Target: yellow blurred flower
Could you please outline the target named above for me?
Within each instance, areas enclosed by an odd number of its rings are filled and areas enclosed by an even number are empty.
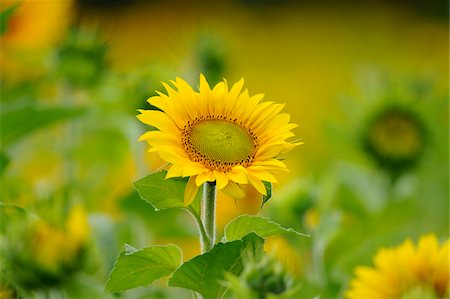
[[[87,218],[87,213],[83,206],[76,204],[71,210],[66,221],[64,229],[59,228],[48,223],[42,220],[38,221],[35,225],[31,241],[32,254],[37,264],[52,272],[58,272],[63,265],[71,263],[76,258],[87,239],[90,231]]]
[[[278,114],[285,105],[269,102],[261,102],[263,95],[249,96],[247,89],[241,92],[244,82],[239,80],[229,91],[226,81],[218,83],[213,89],[210,88],[204,76],[200,76],[200,91],[196,92],[186,82],[178,78],[173,83],[177,90],[164,83],[168,96],[158,92],[158,96],[151,97],[147,102],[163,111],[151,110],[140,110],[139,119],[144,123],[157,128],[159,130],[146,132],[140,139],[148,142],[151,147],[150,151],[156,152],[171,165],[166,177],[190,177],[185,192],[185,205],[190,204],[194,199],[200,185],[206,182],[216,182],[216,188],[236,197],[244,197],[240,185],[250,184],[262,194],[266,194],[266,188],[262,181],[277,182],[273,174],[277,172],[286,170],[285,164],[278,159],[278,155],[302,143],[294,143],[285,140],[295,135],[290,131],[297,125],[289,123],[290,117],[287,113]]]
[[[31,77],[42,71],[43,63],[42,54],[47,50],[54,46],[64,33],[69,24],[73,0],[42,1],[30,0],[2,0],[0,3],[0,11],[4,11],[12,6],[18,5],[6,22],[6,30],[3,35],[0,35],[0,69],[2,74],[7,74],[7,79],[12,81],[24,77]]]
[[[305,212],[303,219],[304,224],[307,229],[311,231],[315,230],[318,226],[320,222],[320,214],[319,210],[315,207],[312,207]]]
[[[90,232],[90,228],[88,222],[88,215],[86,209],[80,204],[76,204],[71,210],[65,224],[65,228],[68,236],[69,236],[72,243],[73,247],[79,247],[86,242],[89,236]]]
[[[0,283],[0,299],[8,299],[15,298],[17,297],[12,289],[9,288],[6,284],[2,283]]]
[[[375,267],[359,267],[355,269],[356,277],[350,283],[350,287],[346,294],[346,298],[353,299],[429,299],[448,298],[449,292],[449,240],[440,246],[437,238],[434,234],[429,234],[421,237],[416,247],[408,238],[404,243],[397,247],[386,249],[381,249],[374,258]]]
[[[272,256],[283,265],[285,270],[294,277],[298,277],[302,274],[301,262],[301,258],[298,251],[291,245],[289,243],[286,239],[281,236],[272,236],[266,240],[264,248],[267,253]]]
[[[13,5],[19,5],[8,20],[6,33],[1,38],[2,46],[13,46],[18,48],[35,49],[39,49],[53,45],[61,36],[67,26],[70,19],[69,15],[71,12],[72,0],[45,1],[25,0],[3,0],[0,4],[0,10],[4,10]]]

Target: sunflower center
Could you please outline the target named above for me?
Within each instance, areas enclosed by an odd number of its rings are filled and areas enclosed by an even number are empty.
[[[202,119],[187,126],[184,131],[183,138],[183,143],[191,159],[202,163],[212,169],[223,171],[231,168],[233,165],[240,164],[244,165],[250,162],[253,158],[256,146],[256,140],[247,129],[230,120],[218,119]]]
[[[419,128],[410,118],[398,113],[390,113],[382,118],[373,126],[371,138],[376,146],[380,150],[386,155],[398,157],[408,157],[413,155],[420,151],[421,143],[421,138]]]

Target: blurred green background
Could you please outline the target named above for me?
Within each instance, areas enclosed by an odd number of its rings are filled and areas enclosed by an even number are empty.
[[[448,2],[439,0],[344,2],[324,1],[252,0],[205,2],[177,2],[125,0],[94,0],[16,1],[4,0],[0,3],[1,142],[0,153],[1,268],[0,298],[189,298],[189,293],[180,289],[166,289],[163,283],[115,295],[104,294],[103,285],[124,242],[140,248],[151,244],[177,244],[183,248],[185,261],[200,252],[194,223],[184,211],[162,211],[157,213],[138,197],[131,182],[165,164],[158,157],[146,153],[146,145],[136,141],[147,128],[135,119],[136,109],[149,107],[145,100],[163,88],[161,82],[180,76],[195,86],[202,72],[212,85],[225,78],[232,83],[243,77],[251,94],[264,93],[266,100],[287,103],[285,110],[299,126],[293,131],[306,144],[291,152],[286,162],[290,171],[280,177],[273,196],[262,212],[285,226],[310,234],[311,238],[293,239],[275,236],[267,241],[266,251],[274,254],[300,286],[303,298],[341,298],[356,265],[369,265],[378,248],[396,245],[408,237],[414,240],[428,231],[445,240],[449,234],[449,181]],[[240,213],[259,213],[261,199],[256,191],[248,187],[248,198],[237,202],[220,194],[217,208],[219,229]]]

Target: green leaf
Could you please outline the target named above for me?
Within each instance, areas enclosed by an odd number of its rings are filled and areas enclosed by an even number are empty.
[[[254,261],[259,261],[263,258],[264,250],[264,244],[265,240],[259,236],[254,233],[251,233],[242,238],[243,244],[243,253],[247,256],[245,257],[249,258]]]
[[[86,110],[78,107],[41,107],[34,104],[28,104],[19,108],[11,109],[4,109],[0,116],[0,126],[2,129],[2,133],[0,136],[0,143],[3,148],[15,142],[26,135],[31,133],[36,130],[59,121],[66,120],[80,115]]]
[[[157,210],[173,208],[184,208],[184,192],[187,180],[182,178],[175,178],[165,179],[166,171],[158,171],[150,174],[134,182],[134,186],[143,200],[149,203]]]
[[[122,251],[117,259],[113,269],[110,274],[105,289],[109,292],[117,292],[140,286],[145,286],[151,283],[155,280],[171,274],[181,263],[182,253],[180,248],[174,245],[158,246],[152,246],[139,250],[128,245],[125,245]]]
[[[272,196],[272,183],[264,181],[262,182],[264,183],[266,190],[267,194],[263,196],[261,208],[265,205],[265,204]]]
[[[291,228],[288,229],[283,227],[279,224],[273,221],[266,217],[254,215],[241,215],[230,222],[226,225],[225,230],[225,238],[229,241],[237,240],[250,233],[255,233],[261,237],[266,237],[274,235],[283,234],[289,234],[301,236],[308,236],[308,235],[300,233]]]
[[[169,281],[169,286],[179,287],[197,291],[206,298],[220,298],[226,290],[226,287],[221,283],[224,279],[226,272],[238,275],[243,271],[243,265],[241,255],[244,244],[242,240],[238,240],[232,242],[216,244],[211,250],[188,261],[178,268]]]

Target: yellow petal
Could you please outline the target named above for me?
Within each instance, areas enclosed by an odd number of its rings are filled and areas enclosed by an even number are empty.
[[[186,160],[183,166],[183,177],[197,175],[206,171],[208,170],[199,163],[197,162],[193,162],[186,159]]]
[[[163,132],[155,130],[156,131],[149,131],[140,136],[139,141],[147,140],[150,144],[154,142],[158,143],[162,140],[164,140],[164,142],[169,141],[179,147],[180,143],[178,136],[174,134],[170,134]]]
[[[172,165],[171,166],[168,171],[165,178],[167,179],[170,178],[177,177],[181,177],[183,173],[183,169],[182,164],[177,164],[179,163]]]
[[[201,186],[204,182],[211,182],[215,181],[215,177],[212,171],[205,171],[205,172],[198,174],[196,180],[196,184],[197,186]]]
[[[281,143],[277,142],[260,147],[255,155],[255,159],[262,160],[272,159],[273,158],[277,156],[283,149],[284,143]]]
[[[201,94],[206,93],[206,94],[210,92],[211,91],[208,83],[204,75],[202,73],[200,76],[200,83],[199,90]]]
[[[237,165],[233,167],[232,170],[226,173],[227,176],[230,181],[233,181],[240,184],[247,184],[248,182],[248,180],[246,174],[246,170],[243,166],[239,165]]]
[[[218,190],[223,189],[228,183],[228,178],[226,174],[222,172],[214,170],[214,175],[216,179],[216,186]]]
[[[151,126],[155,127],[161,131],[174,134],[178,134],[179,129],[173,121],[164,113],[160,111],[154,110],[145,110],[139,109],[140,115],[137,115],[137,118],[142,122]]]
[[[254,113],[253,115],[255,119],[251,125],[254,130],[256,130],[268,120],[266,119],[270,119],[277,115],[283,108],[286,104],[275,104],[272,102],[267,102],[271,104],[270,105],[257,114],[258,113]]]
[[[255,158],[255,160],[252,164],[252,165],[257,166],[261,166],[267,169],[271,169],[286,170],[287,172],[287,168],[285,164],[281,161],[277,159],[260,160],[256,160]]]
[[[199,188],[195,183],[196,176],[191,176],[188,181],[185,188],[184,199],[184,206],[189,206],[194,200],[197,194]]]
[[[300,145],[302,145],[305,143],[303,142],[297,142],[295,143],[287,143],[283,145],[283,149],[280,152],[280,154],[283,154]]]
[[[251,166],[247,168],[248,174],[249,172],[252,176],[253,175],[263,181],[265,181],[273,183],[277,183],[277,179],[269,172],[264,169],[264,167],[258,166]]]
[[[227,185],[221,191],[227,195],[228,196],[234,199],[242,199],[246,197],[246,195],[245,193],[239,185],[233,182],[229,181]]]
[[[171,147],[159,147],[157,151],[156,151],[161,158],[167,162],[172,163],[170,164],[175,164],[178,162],[187,158],[186,155],[182,155]]]
[[[264,195],[267,195],[267,191],[265,186],[261,180],[255,176],[250,173],[248,173],[248,180],[251,185],[260,193]]]

